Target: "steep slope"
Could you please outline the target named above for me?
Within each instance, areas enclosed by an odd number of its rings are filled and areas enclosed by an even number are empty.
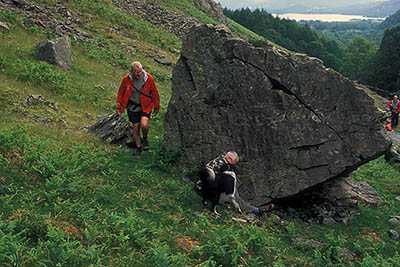
[[[395,198],[400,191],[392,185],[398,183],[400,170],[380,159],[354,175],[360,180],[368,179],[379,191],[389,205],[371,208],[360,206],[361,216],[355,218],[347,225],[306,225],[293,219],[285,219],[275,216],[247,217],[233,213],[228,207],[220,208],[221,217],[214,217],[202,203],[190,184],[182,181],[182,170],[175,164],[180,153],[167,153],[163,150],[164,118],[171,91],[171,75],[173,66],[166,66],[155,62],[154,57],[163,57],[175,64],[181,49],[181,39],[160,25],[154,25],[138,14],[129,12],[109,0],[0,0],[0,21],[8,27],[0,29],[0,265],[10,266],[256,266],[337,265],[344,261],[347,265],[389,266],[399,262],[398,241],[390,239],[386,232],[393,227],[388,221],[400,208]],[[161,112],[151,120],[150,138],[151,150],[134,159],[130,150],[116,146],[109,146],[87,132],[87,127],[97,121],[98,117],[115,110],[117,89],[132,60],[139,60],[155,79],[161,96]],[[37,59],[36,45],[43,40],[55,38],[65,33],[69,33],[72,40],[72,69],[68,72]],[[209,23],[216,20],[184,0],[149,0],[145,2],[169,14],[184,14],[203,23]],[[296,245],[295,240],[318,240],[326,245],[314,248],[304,244]],[[350,258],[338,252],[339,247],[354,251],[360,258]],[[231,22],[241,35],[259,38],[255,34]],[[194,171],[190,169],[184,172],[189,175]]]
[[[379,29],[386,29],[394,27],[400,24],[400,10],[397,11],[397,12],[387,18],[379,25]]]

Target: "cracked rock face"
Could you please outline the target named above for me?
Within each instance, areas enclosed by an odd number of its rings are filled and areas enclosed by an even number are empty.
[[[290,54],[273,46],[255,47],[243,40],[234,38],[230,32],[222,26],[203,25],[195,28],[187,35],[183,43],[182,54],[173,72],[172,96],[168,108],[165,125],[166,129],[165,139],[170,148],[179,148],[182,153],[181,162],[190,167],[199,166],[214,158],[224,151],[234,150],[238,152],[240,157],[238,177],[240,181],[239,190],[241,196],[255,204],[262,204],[274,199],[291,196],[303,190],[335,177],[339,177],[355,169],[362,164],[383,154],[390,146],[390,141],[385,138],[379,119],[381,115],[370,98],[361,90],[357,89],[352,82],[331,69],[327,69],[320,60],[300,54]]]

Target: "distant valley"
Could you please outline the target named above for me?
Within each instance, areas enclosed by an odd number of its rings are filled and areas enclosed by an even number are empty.
[[[348,6],[340,7],[334,7],[300,4],[302,5],[288,5],[288,7],[276,8],[265,8],[269,12],[278,14],[293,13],[318,14],[332,14],[355,15],[360,15],[368,17],[385,17],[389,16],[393,14],[400,9],[400,0],[390,0],[390,1],[367,3],[369,4],[353,4]]]

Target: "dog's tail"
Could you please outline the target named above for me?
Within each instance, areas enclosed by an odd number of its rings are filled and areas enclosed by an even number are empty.
[[[200,169],[199,174],[200,179],[203,183],[208,182],[213,182],[215,179],[215,174],[213,170],[209,168],[205,167],[204,167]]]

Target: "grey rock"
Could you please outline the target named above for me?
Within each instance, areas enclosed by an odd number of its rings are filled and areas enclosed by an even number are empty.
[[[223,13],[222,8],[213,0],[189,0],[195,7],[198,6],[202,9],[207,13],[210,13],[212,17],[213,17],[223,24],[227,24],[227,20],[224,14]]]
[[[23,0],[13,0],[13,3],[18,6],[22,6],[26,5],[26,2]]]
[[[346,248],[338,248],[338,252],[340,255],[353,260],[361,260],[360,258],[357,254]]]
[[[298,238],[293,238],[292,241],[295,246],[299,249],[303,248],[309,246],[307,247],[317,248],[325,246],[326,244],[320,241],[312,239]],[[338,251],[340,255],[353,260],[360,260],[360,258],[357,254],[346,248],[338,248]]]
[[[165,140],[170,149],[180,149],[182,157],[180,163],[188,166],[201,165],[225,151],[236,150],[241,158],[238,165],[239,191],[242,197],[255,205],[261,205],[275,199],[291,196],[299,192],[350,171],[383,154],[390,147],[391,142],[384,134],[380,119],[381,114],[375,106],[372,99],[363,91],[355,87],[354,83],[331,69],[326,68],[321,60],[301,54],[289,53],[272,46],[255,47],[244,40],[236,38],[223,26],[202,25],[193,29],[184,39],[180,58],[173,71],[172,94],[165,119]]]
[[[388,233],[389,237],[396,240],[399,238],[399,235],[397,231],[393,230],[389,230]]]
[[[347,177],[342,177],[334,179],[330,180],[322,184],[315,192],[320,198],[326,199],[335,204],[339,206],[356,206],[359,200],[369,204],[378,204],[384,202],[368,183],[361,181],[357,181],[351,178]]]
[[[9,32],[10,32],[10,30],[7,24],[0,21],[0,29],[3,29]]]
[[[390,220],[389,219],[389,223],[396,225],[400,225],[400,216],[392,216]]]
[[[311,239],[299,238],[295,238],[292,240],[295,245],[306,245],[314,248],[321,247],[325,245],[323,242],[317,240]]]
[[[51,64],[59,65],[66,70],[71,70],[71,42],[69,36],[65,36],[52,40],[47,40],[42,42],[37,45],[38,57],[39,59],[47,62]]]
[[[154,61],[162,65],[169,66],[173,65],[172,64],[172,62],[164,58],[163,58],[156,56],[155,58],[154,56]]]
[[[116,113],[111,113],[105,115],[98,121],[93,125],[89,127],[89,132],[95,133],[97,135],[103,140],[110,144],[117,144],[125,146],[130,141],[132,141],[133,131],[132,127],[130,122],[126,120],[123,116],[120,116]]]
[[[22,105],[25,107],[28,107],[33,105],[42,104],[47,106],[56,111],[60,110],[59,109],[58,104],[57,102],[50,101],[46,99],[39,94],[33,94],[27,96]]]
[[[324,216],[321,221],[322,224],[327,225],[335,224],[336,222],[332,217],[326,216],[326,217]]]

